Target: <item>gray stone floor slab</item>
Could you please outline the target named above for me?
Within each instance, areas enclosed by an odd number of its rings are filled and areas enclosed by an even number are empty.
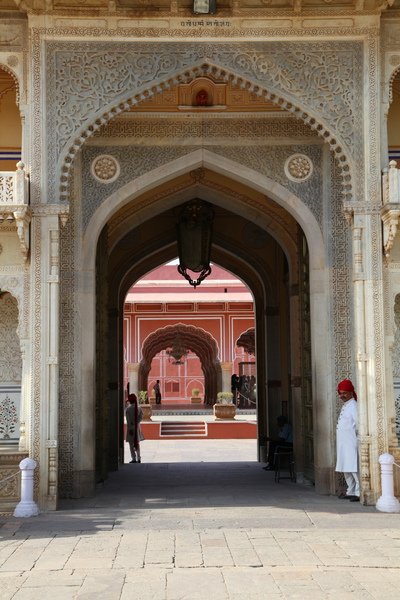
[[[285,481],[275,484],[273,474],[261,470],[261,465],[251,460],[254,450],[254,440],[224,440],[225,444],[190,441],[190,462],[182,462],[187,446],[182,442],[167,443],[163,456],[163,442],[143,442],[143,456],[148,461],[137,465],[125,465],[97,490],[95,498],[61,501],[59,511],[28,519],[0,518],[0,600],[92,599],[119,600],[285,600],[289,599],[394,600],[400,599],[400,515],[378,513],[374,507],[340,501],[335,496],[318,496],[312,487]]]

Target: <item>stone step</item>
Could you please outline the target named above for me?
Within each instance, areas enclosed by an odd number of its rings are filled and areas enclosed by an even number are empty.
[[[163,421],[160,425],[160,437],[207,437],[207,426],[206,422],[202,421],[183,422]]]

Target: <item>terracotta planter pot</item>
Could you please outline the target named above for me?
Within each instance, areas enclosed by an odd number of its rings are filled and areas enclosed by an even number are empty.
[[[192,396],[191,399],[191,403],[202,403],[202,398],[199,396]]]
[[[149,404],[142,404],[140,405],[143,411],[143,421],[151,421],[152,411],[152,406]]]
[[[233,404],[222,404],[216,403],[213,407],[213,411],[215,419],[221,419],[231,420],[235,418],[236,412],[236,406]]]

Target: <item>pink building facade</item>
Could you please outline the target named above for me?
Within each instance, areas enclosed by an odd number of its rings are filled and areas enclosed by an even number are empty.
[[[200,389],[200,398],[210,404],[215,402],[217,391],[230,391],[231,374],[255,375],[255,357],[236,344],[243,334],[254,327],[254,308],[252,295],[244,284],[234,276],[217,266],[213,266],[212,274],[195,290],[178,274],[175,265],[167,264],[150,273],[131,288],[127,296],[124,309],[125,383],[129,381],[131,391],[147,390],[150,398],[154,394],[153,386],[159,379],[163,405],[189,403],[194,388]],[[187,353],[178,362],[167,353],[178,342]]]

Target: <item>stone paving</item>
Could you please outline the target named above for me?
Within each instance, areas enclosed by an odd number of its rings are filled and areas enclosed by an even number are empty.
[[[316,494],[313,488],[285,480],[275,484],[273,473],[264,471],[254,460],[255,445],[253,440],[189,441],[148,441],[143,444],[143,464],[123,465],[118,473],[113,473],[94,498],[63,501],[59,511],[28,519],[0,518],[0,600],[55,599],[182,600],[331,599],[373,599],[400,600],[400,515],[378,513],[375,508]]]

